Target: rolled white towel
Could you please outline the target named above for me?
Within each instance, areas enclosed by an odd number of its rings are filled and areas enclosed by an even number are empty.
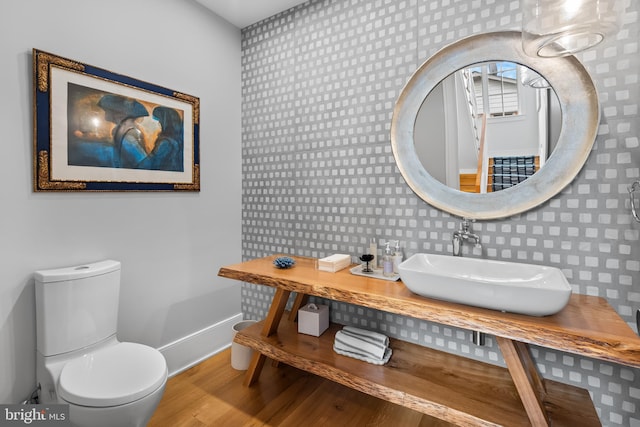
[[[344,326],[343,331],[360,336],[367,339],[369,341],[378,343],[388,347],[389,344],[389,338],[385,335],[381,333],[351,326]]]
[[[357,345],[361,347],[368,345],[374,346],[374,348],[388,348],[387,344],[380,341],[367,336],[356,334],[344,329],[341,332],[343,336],[349,337],[354,340],[357,340]]]
[[[334,343],[334,349],[336,348],[344,351],[361,355],[365,357],[370,357],[379,360],[384,358],[387,346],[377,342],[372,342],[373,340],[364,338],[364,337],[341,330],[336,333]]]
[[[334,351],[341,355],[346,356],[377,365],[381,365],[385,364],[389,361],[392,354],[392,349],[386,347],[385,353],[382,359],[366,356],[358,353],[350,352],[339,347],[336,347],[336,344],[334,342]]]

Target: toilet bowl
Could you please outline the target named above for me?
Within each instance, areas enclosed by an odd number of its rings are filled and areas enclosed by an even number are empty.
[[[69,416],[71,425],[81,427],[142,427],[146,425],[161,400],[166,384],[168,372],[165,358],[158,350],[142,344],[118,341],[115,333],[119,287],[120,263],[112,260],[76,267],[36,272],[37,352],[36,374],[39,387],[39,403],[61,403],[69,405]]]
[[[105,426],[145,426],[159,403],[163,393],[167,377],[166,363],[162,355],[153,348],[133,343],[118,343],[85,355],[65,363],[59,378],[57,390],[60,400],[70,405],[70,417],[76,425]]]

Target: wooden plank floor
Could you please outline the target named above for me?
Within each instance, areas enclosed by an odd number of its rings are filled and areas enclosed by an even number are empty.
[[[451,425],[415,411],[392,404],[321,378],[282,364],[277,368],[267,363],[257,384],[249,388],[242,385],[245,371],[234,370],[230,363],[230,348],[168,380],[163,399],[147,427],[214,426],[289,426],[293,427],[330,426],[366,426],[439,427]]]

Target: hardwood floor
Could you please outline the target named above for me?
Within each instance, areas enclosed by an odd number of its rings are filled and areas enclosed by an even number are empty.
[[[267,362],[258,383],[251,387],[242,386],[245,372],[234,370],[230,364],[230,348],[168,380],[163,399],[147,427],[212,426],[289,426],[293,427],[330,426],[345,426],[438,427],[451,425],[415,411],[392,404],[283,364],[276,367]]]

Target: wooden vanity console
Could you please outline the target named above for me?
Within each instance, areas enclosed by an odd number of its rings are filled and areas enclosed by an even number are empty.
[[[296,257],[296,267],[284,270],[276,269],[272,263],[276,255],[221,268],[218,276],[275,288],[275,294],[266,319],[236,334],[235,341],[257,350],[244,379],[247,387],[257,381],[266,358],[285,363],[380,398],[462,426],[576,426],[600,426],[599,420],[587,390],[540,378],[529,352],[530,344],[640,368],[640,339],[603,298],[573,294],[566,308],[554,316],[536,317],[505,313],[435,300],[413,294],[400,282],[393,282],[353,275],[346,269],[334,274],[315,269],[315,259]],[[379,366],[339,355],[333,351],[334,334],[342,327],[334,324],[320,337],[298,334],[294,315],[308,294],[494,335],[508,368],[497,366],[394,339],[389,343],[394,353],[387,365]],[[291,313],[283,319],[285,307],[292,291],[297,294]]]

